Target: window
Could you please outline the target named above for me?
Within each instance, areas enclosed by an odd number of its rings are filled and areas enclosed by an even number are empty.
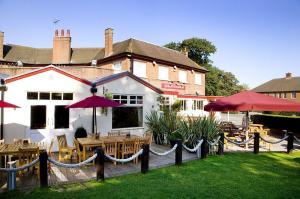
[[[168,67],[159,66],[158,71],[158,79],[163,80],[169,80],[169,72]]]
[[[283,93],[283,98],[287,98],[287,93]]]
[[[187,83],[187,72],[185,71],[179,70],[179,82],[186,83]]]
[[[49,100],[50,98],[50,93],[48,92],[40,92],[40,98],[38,99],[43,100]]]
[[[33,129],[42,129],[46,128],[46,106],[44,105],[38,105],[36,106],[31,106],[31,121],[30,128]]]
[[[203,101],[199,100],[194,100],[193,103],[192,109],[195,110],[203,110]]]
[[[130,96],[130,104],[143,104],[143,96]]]
[[[63,93],[63,100],[73,100],[73,93]]]
[[[143,77],[146,78],[146,62],[134,61],[133,66],[133,74],[139,77]]]
[[[38,100],[38,92],[27,92],[27,99],[30,100]]]
[[[114,73],[118,73],[122,71],[122,68],[121,61],[117,61],[119,62],[115,62],[114,61],[113,66]]]
[[[125,104],[127,104],[127,95],[113,95],[113,100],[120,103]]]
[[[62,100],[62,93],[51,93],[51,99],[54,100]]]
[[[186,100],[181,100],[181,110],[187,110],[186,104]]]
[[[200,85],[202,85],[202,81],[201,74],[199,73],[195,73],[195,84]]]
[[[144,126],[143,125],[143,108],[141,107],[114,107],[112,110],[112,129],[121,128],[140,127]]]
[[[55,113],[54,115],[55,119],[54,117],[55,122],[54,124],[54,128],[57,129],[69,128],[69,109],[65,108],[65,106],[59,105],[60,106],[55,106]]]
[[[296,92],[292,92],[291,94],[291,98],[294,99],[296,99]]]

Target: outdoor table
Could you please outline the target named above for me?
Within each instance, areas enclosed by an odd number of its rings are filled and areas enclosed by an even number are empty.
[[[92,137],[82,138],[77,138],[77,140],[79,143],[83,148],[83,160],[86,160],[86,149],[88,148],[97,147],[101,147],[104,142],[104,144],[107,142],[117,142],[118,144],[123,142],[125,138],[126,139],[130,139],[135,140],[145,141],[148,139],[137,135],[130,135],[130,137],[122,136],[101,136],[97,139]]]
[[[37,143],[26,143],[26,144],[22,142],[15,142],[17,143],[6,144],[0,145],[0,165],[2,165],[1,161],[3,156],[4,157],[6,156],[13,155],[18,156],[20,153],[19,149],[26,149],[30,150],[31,149],[36,149],[34,148],[39,147],[39,150],[42,151],[46,150],[45,148],[41,148],[41,146],[38,146]]]

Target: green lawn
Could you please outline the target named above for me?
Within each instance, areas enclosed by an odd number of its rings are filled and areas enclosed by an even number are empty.
[[[98,182],[92,181],[80,184],[69,185],[54,187],[47,189],[37,189],[31,192],[19,192],[17,191],[0,195],[0,199],[9,198],[79,198],[83,199],[88,198],[108,198],[112,199],[119,198],[152,198],[156,199],[165,198],[300,198],[300,152],[295,152],[291,155],[280,153],[263,153],[256,155],[249,153],[230,153],[223,156],[211,156],[204,160],[197,160],[186,163],[180,167],[174,166],[150,171],[148,174],[134,174],[105,180],[105,182]]]

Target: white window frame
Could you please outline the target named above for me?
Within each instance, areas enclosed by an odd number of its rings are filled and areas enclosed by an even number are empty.
[[[187,71],[181,70],[179,70],[178,74],[178,78],[179,82],[183,83],[187,83]]]
[[[144,96],[142,95],[131,95],[117,94],[113,94],[113,100],[117,102],[121,103],[127,106],[143,106],[144,102]]]
[[[169,78],[169,68],[165,66],[158,66],[158,79],[161,80],[167,80],[168,82]]]
[[[122,71],[122,62],[121,61],[117,61],[113,63],[112,67],[114,71],[114,73],[118,73]]]
[[[192,109],[193,110],[204,110],[204,105],[203,102],[204,104],[203,100],[193,100]]]
[[[196,85],[202,85],[202,74],[200,73],[195,73],[195,77],[194,75],[195,80],[194,81]]]
[[[147,66],[146,62],[134,60],[133,65],[133,74],[139,77],[146,78],[147,78]]]
[[[294,91],[292,92],[291,93],[291,99],[296,99],[297,95],[298,94]],[[295,95],[295,96],[294,97],[294,95]]]

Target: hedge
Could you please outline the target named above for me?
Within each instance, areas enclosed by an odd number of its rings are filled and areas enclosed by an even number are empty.
[[[272,115],[264,114],[260,114],[262,115],[251,115],[251,120],[252,120],[254,124],[262,124],[267,127],[276,129],[285,130],[296,132],[300,131],[300,117],[294,116],[295,117],[290,116]]]

